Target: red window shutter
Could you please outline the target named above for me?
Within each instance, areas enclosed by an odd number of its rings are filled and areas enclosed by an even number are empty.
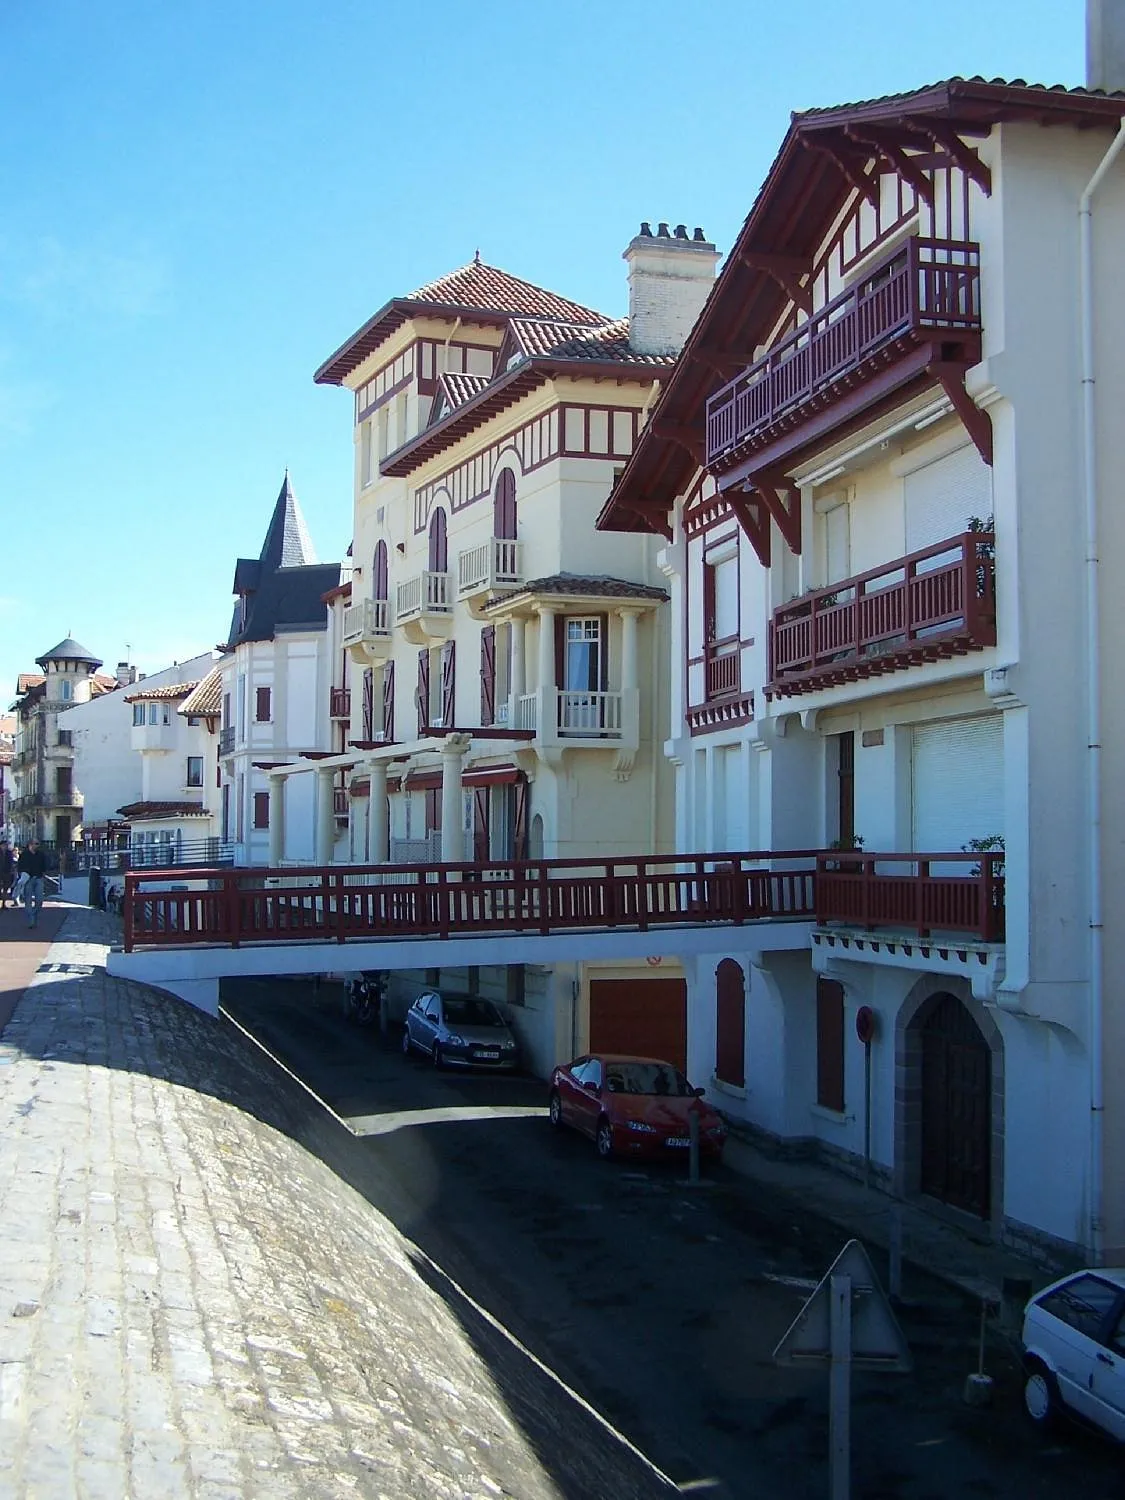
[[[495,625],[488,625],[481,630],[481,726],[492,726],[495,721],[495,689],[496,685],[495,664]]]
[[[517,536],[516,521],[516,488],[515,477],[510,469],[504,469],[498,479],[494,496],[494,537],[500,539],[515,540]]]
[[[555,640],[555,674],[556,686],[560,689],[567,688],[566,675],[566,617],[557,614],[554,618]]]
[[[745,979],[740,965],[732,959],[723,959],[716,969],[716,1075],[720,1080],[737,1087],[745,1086]]]
[[[456,645],[455,641],[448,641],[442,646],[441,657],[442,724],[445,729],[453,728],[455,722],[455,665]]]
[[[267,687],[257,687],[256,692],[256,706],[255,717],[257,722],[268,722],[271,717],[271,689]]]
[[[441,798],[442,794],[440,788],[429,788],[424,792],[427,833],[440,832],[441,826]]]
[[[473,860],[480,864],[487,863],[490,855],[489,844],[489,802],[490,792],[488,787],[476,787],[473,791]]]
[[[417,733],[421,736],[429,725],[429,648],[421,648],[418,657],[418,672],[415,698],[417,711]]]
[[[817,985],[817,1102],[822,1107],[843,1113],[845,1106],[844,1079],[844,987],[836,981],[818,978]]]
[[[383,729],[384,737],[387,742],[393,742],[395,737],[394,724],[394,661],[388,661],[384,667],[383,674]]]
[[[600,673],[600,691],[608,691],[609,624],[609,614],[602,614],[598,616],[599,622],[599,651]]]
[[[522,772],[514,787],[513,845],[512,858],[519,861],[527,859],[528,841],[528,785],[526,777]]]
[[[434,512],[430,525],[428,539],[429,571],[435,573],[444,573],[448,571],[447,552],[447,525],[445,511],[439,508]]]
[[[374,556],[373,577],[373,599],[378,600],[386,600],[388,596],[388,556],[385,542],[381,540],[377,545]]]
[[[374,718],[373,673],[372,668],[365,668],[363,675],[362,730],[362,736],[364,740],[371,741],[374,733]]]
[[[269,791],[260,791],[253,794],[253,828],[258,829],[265,829],[269,827]]]

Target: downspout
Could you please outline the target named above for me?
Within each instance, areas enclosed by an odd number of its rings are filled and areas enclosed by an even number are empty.
[[[1095,404],[1092,198],[1125,144],[1125,119],[1081,196],[1079,210],[1080,250],[1080,307],[1085,529],[1088,777],[1087,794],[1088,842],[1090,1001],[1089,1030],[1090,1102],[1088,1250],[1092,1265],[1101,1265],[1103,1250],[1104,1079],[1103,1074],[1103,908],[1102,885],[1099,534]]]

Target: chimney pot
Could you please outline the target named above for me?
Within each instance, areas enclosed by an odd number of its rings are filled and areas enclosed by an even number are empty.
[[[686,225],[682,224],[678,224],[675,229],[675,239],[687,239]]]
[[[667,222],[661,221],[658,225],[657,237],[666,238],[670,238],[669,226]]]
[[[640,228],[640,236],[652,238],[652,232],[650,223],[647,221],[642,221]]]
[[[660,221],[657,235],[652,235],[648,221],[623,253],[629,267],[629,345],[637,354],[653,356],[676,355],[682,348],[710,292],[719,256],[715,246],[704,239],[701,229],[690,239],[685,225],[678,224],[673,237],[666,222]]]
[[[1125,90],[1125,0],[1087,0],[1086,15],[1086,84],[1089,89],[1113,92]]]
[[[701,227],[694,228],[693,239],[694,242],[705,242],[705,236]]]

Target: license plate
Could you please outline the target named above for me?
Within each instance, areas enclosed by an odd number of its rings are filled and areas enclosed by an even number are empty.
[[[498,1051],[493,1050],[491,1051],[479,1051],[474,1055],[483,1060],[498,1060],[500,1055]]]
[[[670,1148],[687,1148],[690,1144],[689,1138],[682,1138],[676,1137],[666,1139],[666,1146]]]

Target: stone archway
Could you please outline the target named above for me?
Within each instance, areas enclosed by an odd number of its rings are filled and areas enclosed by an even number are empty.
[[[994,1018],[977,1002],[935,976],[919,982],[901,1009],[896,1027],[897,1059],[895,1170],[897,1190],[907,1196],[921,1194],[985,1222],[1000,1225],[1003,1199],[1003,1041]]]

